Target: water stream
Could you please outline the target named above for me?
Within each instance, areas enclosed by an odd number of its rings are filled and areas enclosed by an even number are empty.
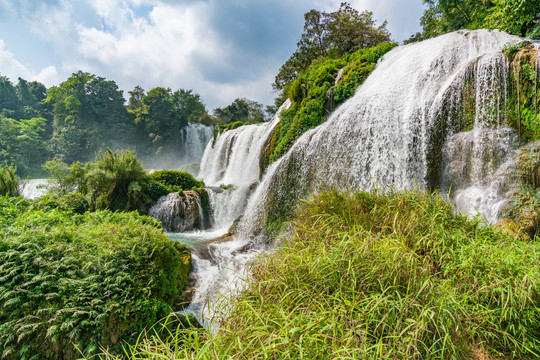
[[[504,125],[505,118],[508,64],[502,50],[506,44],[521,39],[496,31],[478,30],[455,32],[421,42],[395,48],[384,56],[373,72],[357,90],[354,96],[336,109],[326,122],[302,135],[287,154],[270,166],[261,177],[259,168],[260,154],[279,117],[266,124],[247,126],[223,133],[206,147],[199,176],[209,185],[233,184],[230,189],[211,193],[211,202],[214,212],[214,228],[226,233],[229,225],[240,216],[237,235],[229,242],[212,244],[202,251],[194,243],[194,277],[196,294],[189,311],[200,312],[209,320],[220,312],[210,305],[216,302],[220,294],[238,290],[247,264],[271,246],[261,234],[269,222],[269,214],[290,212],[299,199],[321,188],[334,187],[363,190],[393,188],[403,190],[415,188],[448,191],[458,211],[481,215],[491,222],[495,222],[512,186],[509,174],[513,173],[515,152],[519,144],[515,130]],[[464,116],[463,105],[466,96],[474,110],[474,119]]]

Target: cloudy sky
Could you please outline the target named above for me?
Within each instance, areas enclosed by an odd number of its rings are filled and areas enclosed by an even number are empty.
[[[0,75],[7,76],[15,83],[19,77],[29,80],[37,80],[50,87],[67,79],[71,73],[81,70],[113,80],[126,92],[139,85],[148,90],[157,86],[191,89],[200,94],[208,109],[225,106],[237,98],[245,97],[270,105],[275,96],[270,85],[279,68],[294,51],[303,29],[303,14],[311,9],[334,12],[342,1],[317,0],[0,0]],[[371,10],[378,25],[386,18],[393,40],[401,42],[419,30],[419,19],[423,11],[422,0],[351,0],[351,5],[360,11]]]

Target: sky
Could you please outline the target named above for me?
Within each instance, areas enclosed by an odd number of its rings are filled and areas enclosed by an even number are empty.
[[[304,21],[303,14],[312,9],[323,11],[336,11],[342,1],[316,0],[0,0],[0,75],[8,77],[14,84],[21,78],[40,81],[48,87],[57,85],[64,81],[73,73],[81,70],[115,81],[126,97],[128,92],[138,85],[147,91],[158,86],[173,89],[191,89],[201,96],[209,111],[217,107],[225,107],[237,98],[248,98],[269,106],[276,96],[271,85],[280,67],[294,51],[303,30]],[[421,0],[350,0],[351,6],[360,11],[371,10],[378,26],[386,19],[394,41],[401,42],[420,30],[419,21],[424,9]]]

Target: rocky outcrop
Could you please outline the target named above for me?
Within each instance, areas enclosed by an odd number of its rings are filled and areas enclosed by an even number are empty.
[[[199,193],[192,190],[187,191],[171,193],[160,198],[156,203],[149,211],[149,215],[159,220],[166,231],[175,232],[182,232],[209,228],[208,209],[204,209]]]

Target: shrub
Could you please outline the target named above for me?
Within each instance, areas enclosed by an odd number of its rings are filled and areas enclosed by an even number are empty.
[[[80,193],[69,193],[64,195],[50,194],[45,195],[40,197],[34,201],[32,206],[34,209],[38,209],[46,211],[58,208],[65,211],[72,211],[75,213],[82,214],[89,210],[90,205],[86,196]]]
[[[38,210],[27,211],[24,203],[4,198],[0,201],[0,309],[0,352],[2,359],[73,359],[79,357],[79,349],[87,357],[97,352],[100,346],[112,347],[122,339],[129,339],[170,312],[171,307],[180,300],[182,291],[187,287],[190,267],[190,253],[183,245],[169,240],[163,233],[157,220],[134,213],[114,213],[103,211],[78,215],[57,209],[45,212]]]
[[[190,173],[181,171],[173,170],[160,170],[150,174],[150,178],[158,182],[167,187],[171,187],[175,191],[184,190],[188,190],[194,188],[199,188],[204,187],[204,183],[201,181],[195,179]]]
[[[20,195],[19,190],[20,181],[16,174],[16,170],[13,166],[7,165],[0,165],[0,195],[5,196],[10,196],[12,197]]]

